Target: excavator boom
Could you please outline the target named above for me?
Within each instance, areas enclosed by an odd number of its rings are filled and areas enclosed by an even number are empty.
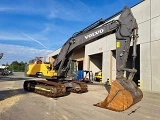
[[[116,80],[112,83],[111,88],[109,94],[104,101],[94,105],[96,106],[113,110],[118,111],[122,111],[128,108],[142,99],[143,95],[140,89],[136,85],[133,81],[133,77],[137,70],[135,69],[134,65],[136,54],[136,46],[138,26],[136,20],[133,15],[130,8],[124,7],[123,11],[122,11],[118,20],[113,20],[109,22],[106,20],[101,19],[89,26],[79,32],[75,33],[72,37],[70,37],[62,47],[60,52],[54,63],[53,67],[56,72],[57,70],[57,79],[53,81],[24,81],[24,89],[28,91],[34,92],[47,95],[54,97],[64,96],[66,91],[73,92],[77,92],[79,93],[88,91],[86,83],[76,81],[70,76],[68,74],[70,69],[70,65],[72,61],[72,57],[75,51],[83,47],[87,44],[97,40],[103,37],[111,34],[115,34],[116,38]],[[130,47],[131,38],[133,41],[133,49],[134,47],[133,56],[133,69],[126,68],[126,64]],[[129,76],[124,77],[124,71],[130,72]]]

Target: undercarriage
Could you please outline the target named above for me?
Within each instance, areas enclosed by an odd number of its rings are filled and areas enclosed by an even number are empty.
[[[33,92],[49,97],[53,97],[53,98],[57,97],[61,97],[66,95],[70,92],[79,93],[83,93],[88,91],[88,88],[86,83],[77,81],[65,81],[55,82],[44,80],[31,80],[29,81],[25,81],[23,86],[25,91]]]

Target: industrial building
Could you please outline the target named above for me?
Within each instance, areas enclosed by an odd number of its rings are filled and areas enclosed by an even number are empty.
[[[137,72],[134,78],[135,82],[138,83],[138,79],[140,82],[140,88],[143,90],[156,92],[160,92],[160,60],[160,54],[158,54],[160,50],[160,46],[159,48],[160,42],[160,6],[159,8],[160,1],[158,0],[144,0],[138,4],[133,7],[132,6],[132,11],[137,21],[139,29],[139,36],[137,44],[137,51],[136,66]],[[76,59],[78,62],[78,69],[81,70],[92,70],[93,72],[94,73],[101,70],[102,72],[102,81],[103,83],[109,80],[110,84],[114,79],[115,81],[116,73],[116,58],[115,60],[116,52],[116,39],[114,34],[111,35],[107,36],[97,40],[94,42],[84,45],[86,46],[75,53],[74,54],[73,59]],[[48,55],[47,54],[47,59],[53,62],[60,50],[60,48],[52,53]],[[128,58],[127,67],[131,67],[133,65],[131,64],[132,58],[132,46],[130,51],[131,53]],[[119,16],[118,15],[111,19],[113,19],[117,20]]]

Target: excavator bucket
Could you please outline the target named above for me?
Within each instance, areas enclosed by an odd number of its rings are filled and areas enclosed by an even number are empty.
[[[102,102],[95,104],[93,105],[95,106],[108,109],[115,111],[123,111],[127,109],[138,102],[143,98],[143,94],[142,92],[137,86],[134,82],[135,81],[124,80],[126,81],[122,80],[116,80],[112,82],[111,88],[109,93],[105,100]]]

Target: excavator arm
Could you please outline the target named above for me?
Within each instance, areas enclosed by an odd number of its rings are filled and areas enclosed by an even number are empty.
[[[134,75],[137,71],[135,68],[136,49],[136,45],[138,34],[138,26],[136,20],[133,15],[130,9],[131,8],[125,7],[122,12],[118,20],[114,20],[109,22],[104,21],[106,20],[101,20],[97,23],[93,25],[86,28],[78,33],[73,35],[64,45],[61,50],[59,55],[56,60],[54,64],[55,68],[57,68],[59,76],[68,74],[67,73],[69,68],[67,63],[70,63],[71,57],[75,50],[80,48],[87,44],[97,40],[101,38],[102,37],[107,36],[111,34],[115,34],[116,38],[116,80],[112,83],[111,88],[109,94],[104,101],[96,104],[94,105],[96,106],[113,110],[118,111],[122,111],[128,108],[142,99],[143,95],[141,91],[134,82],[133,79]],[[131,40],[133,41],[133,67],[131,68],[126,68],[126,64],[129,52]],[[125,71],[130,72],[129,76],[124,77],[124,73]]]
[[[133,15],[129,7],[124,7],[123,11],[122,11],[118,20],[113,20],[109,22],[106,20],[101,19],[77,33],[73,34],[73,36],[67,40],[67,41],[63,46],[59,54],[54,63],[53,67],[57,72],[58,76],[56,81],[58,81],[59,82],[43,81],[29,81],[31,82],[25,81],[24,84],[24,89],[28,91],[31,91],[39,93],[45,95],[53,97],[58,97],[64,95],[66,91],[77,92],[86,92],[87,90],[87,86],[86,84],[82,82],[74,81],[68,82],[67,79],[67,74],[70,68],[70,64],[74,53],[77,49],[79,49],[83,47],[87,44],[95,41],[103,37],[107,36],[111,34],[115,34],[116,38],[116,80],[112,83],[110,91],[108,95],[104,101],[96,104],[94,105],[96,106],[113,110],[118,111],[122,111],[128,108],[142,99],[143,95],[141,91],[132,80],[136,71],[135,66],[134,68],[135,63],[136,53],[136,46],[138,26],[136,20]],[[133,67],[132,69],[126,68],[126,64],[130,47],[131,39],[133,42]],[[126,71],[131,72],[129,76],[124,77],[124,72]]]

